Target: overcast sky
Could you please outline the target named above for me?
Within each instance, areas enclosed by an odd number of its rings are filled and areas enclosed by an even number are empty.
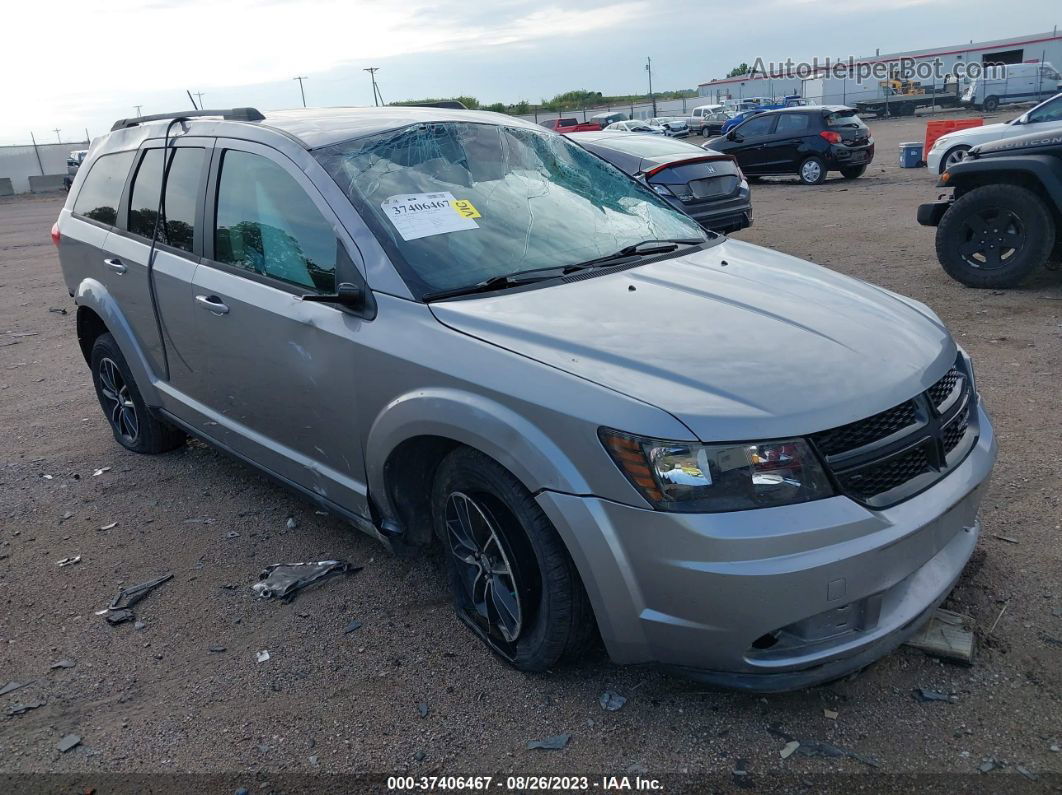
[[[0,60],[4,97],[0,119],[0,144],[28,143],[31,129],[40,141],[56,141],[56,126],[65,142],[103,133],[116,118],[135,115],[134,105],[142,104],[144,114],[191,108],[184,90],[201,91],[207,108],[253,105],[264,110],[299,106],[297,75],[304,75],[308,105],[372,105],[372,91],[364,66],[379,66],[378,81],[385,101],[432,96],[475,95],[481,102],[537,100],[571,89],[598,90],[608,94],[646,92],[645,57],[653,58],[656,89],[693,88],[743,62],[853,56],[915,49],[1049,31],[1061,22],[1058,0],[842,0],[750,0],[746,2],[699,0],[585,0],[579,3],[530,0],[111,0],[100,4],[60,0],[20,0],[5,7]]]

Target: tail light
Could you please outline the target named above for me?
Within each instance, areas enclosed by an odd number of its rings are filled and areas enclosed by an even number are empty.
[[[59,247],[61,237],[59,229],[58,222],[55,222],[52,227],[50,232],[52,244]]]
[[[837,132],[829,130],[824,130],[819,133],[820,136],[828,142],[832,144],[839,144],[842,140],[842,136]]]

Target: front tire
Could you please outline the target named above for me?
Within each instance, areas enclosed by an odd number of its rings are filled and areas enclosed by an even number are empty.
[[[451,453],[438,468],[432,491],[432,508],[435,531],[442,544],[455,608],[460,618],[495,652],[519,670],[542,671],[562,660],[582,656],[594,636],[595,627],[590,605],[575,566],[552,524],[531,495],[515,477],[496,462],[478,451],[462,447]]]
[[[94,387],[99,401],[117,442],[131,451],[147,454],[156,454],[173,450],[185,442],[187,437],[184,432],[156,418],[148,409],[131,374],[126,361],[111,333],[104,333],[96,339],[91,350],[90,363]]]
[[[799,166],[798,175],[802,183],[806,185],[818,185],[825,181],[827,173],[826,167],[824,161],[820,158],[816,156],[812,156],[805,159]]]
[[[983,103],[983,110],[989,113],[993,112],[999,108],[999,99],[995,96],[988,96]]]
[[[984,185],[967,192],[954,202],[941,219],[936,236],[936,254],[943,268],[951,277],[968,286],[978,288],[1005,288],[1015,286],[1048,260],[1055,238],[1054,222],[1048,209],[1036,194],[1020,186],[1006,184]]]
[[[965,145],[961,145],[952,148],[942,157],[939,168],[939,173],[941,173],[965,159],[967,153],[971,147]]]
[[[849,167],[840,169],[840,172],[844,178],[850,180],[857,179],[865,173],[867,167],[864,163],[864,165]]]

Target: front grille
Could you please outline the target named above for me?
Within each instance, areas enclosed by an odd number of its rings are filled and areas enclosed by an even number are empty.
[[[916,410],[914,401],[908,401],[900,405],[866,419],[855,422],[818,434],[814,438],[820,449],[825,455],[834,455],[852,450],[880,440],[911,426],[916,420]]]
[[[837,478],[846,492],[861,499],[865,500],[899,487],[916,477],[931,471],[926,452],[923,448],[917,448],[888,461],[873,464]]]
[[[943,434],[943,444],[945,452],[949,454],[957,447],[966,434],[969,427],[969,405],[966,405],[952,421],[944,427]]]
[[[930,388],[927,392],[934,406],[938,408],[945,403],[959,381],[962,377],[961,371],[954,367]]]
[[[811,435],[811,440],[822,455],[842,492],[853,499],[874,508],[888,507],[912,496],[943,477],[964,458],[976,439],[975,407],[976,395],[972,392],[961,356],[948,372],[920,395],[868,418]]]

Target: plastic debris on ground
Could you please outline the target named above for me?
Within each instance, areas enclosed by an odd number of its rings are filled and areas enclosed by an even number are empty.
[[[562,734],[553,736],[540,740],[532,740],[527,743],[527,749],[532,750],[538,749],[545,750],[560,750],[566,748],[570,740],[570,734]]]
[[[42,699],[37,699],[33,700],[29,700],[24,703],[17,703],[8,708],[6,712],[7,716],[14,716],[21,715],[29,711],[40,707],[46,705],[46,701]]]
[[[81,744],[81,737],[75,734],[68,734],[61,738],[56,747],[59,752],[63,753],[67,752]]]
[[[919,687],[913,690],[916,699],[922,702],[944,702],[951,703],[957,701],[957,696],[950,694]]]
[[[112,625],[124,623],[135,618],[132,608],[152,592],[166,582],[173,578],[174,574],[168,574],[139,584],[120,588],[118,593],[106,609],[97,613],[99,615],[104,615],[107,622]]]
[[[362,622],[355,619],[350,622],[344,630],[344,634],[348,634],[357,630],[362,627]]]
[[[794,753],[800,745],[799,741],[794,740],[789,742],[781,749],[780,753],[781,759],[786,759]]]
[[[263,650],[256,653],[256,662],[261,663],[270,660],[270,654],[267,650]]]
[[[0,696],[6,695],[30,684],[32,684],[32,681],[22,683],[14,681],[9,681],[0,688]]]
[[[51,669],[61,669],[72,668],[76,665],[75,661],[68,659],[62,659],[57,661],[50,666]]]
[[[607,711],[617,711],[623,707],[628,699],[612,690],[606,690],[600,695],[599,700],[600,706]]]
[[[250,587],[259,598],[270,599],[274,598],[291,601],[297,592],[330,576],[357,571],[361,568],[339,560],[326,560],[317,562],[277,564],[269,565],[260,573],[258,582]]]
[[[77,556],[68,557],[56,562],[59,567],[65,567],[75,565],[81,562],[81,555],[75,555]]]
[[[938,608],[917,634],[906,641],[905,645],[915,648],[934,656],[969,665],[973,664],[975,653],[975,638],[972,619],[952,611]]]

